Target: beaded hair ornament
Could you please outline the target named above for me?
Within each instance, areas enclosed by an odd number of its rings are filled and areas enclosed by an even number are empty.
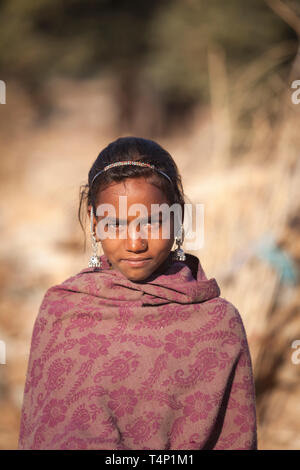
[[[172,180],[166,173],[152,165],[147,163],[136,161],[119,161],[107,165],[94,176],[91,182],[90,187],[91,187],[96,178],[102,173],[114,167],[128,165],[134,165],[144,167],[148,167],[158,172],[164,176],[172,185]],[[97,244],[95,236],[93,230],[93,206],[91,209],[91,233],[93,248],[93,253],[90,259],[89,267],[101,267],[101,262],[100,258],[97,254]],[[173,260],[182,261],[186,259],[184,251],[180,247],[183,242],[183,226],[181,226],[181,232],[179,237],[176,237],[177,248],[173,254]]]
[[[156,168],[155,166],[147,163],[136,161],[118,161],[120,162],[115,162],[110,164],[106,166],[95,175],[92,180],[91,185],[91,187],[93,183],[98,176],[105,171],[106,171],[111,168],[119,166],[130,165],[134,165],[144,167],[148,167],[160,173],[169,180],[170,184],[172,181],[170,177],[165,173],[161,170]]]

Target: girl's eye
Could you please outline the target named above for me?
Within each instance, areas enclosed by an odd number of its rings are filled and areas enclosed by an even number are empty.
[[[151,224],[155,226],[158,226],[162,224],[162,221],[160,220],[153,220]]]
[[[142,228],[143,227],[145,228],[149,227],[148,228],[152,227],[156,227],[160,225],[160,222],[158,221],[153,221],[151,222],[144,222],[140,224]]]
[[[123,230],[126,225],[127,224],[122,224],[118,222],[114,223],[107,223],[108,230]],[[150,222],[141,222],[140,226],[144,227],[148,226],[149,227],[156,227],[161,225],[163,223],[159,220],[154,220]]]
[[[107,223],[108,229],[121,229],[125,227],[125,224],[115,223],[108,223],[108,225]]]

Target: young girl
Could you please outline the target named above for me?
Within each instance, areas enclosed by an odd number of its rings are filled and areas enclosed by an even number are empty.
[[[183,230],[175,231],[174,217],[169,218],[170,232],[168,237],[162,236],[166,218],[151,208],[164,204],[169,208],[173,203],[184,209],[184,195],[176,164],[168,152],[151,140],[124,136],[109,144],[100,154],[89,171],[88,182],[81,193],[79,219],[81,224],[82,202],[86,201],[86,211],[89,215],[93,252],[89,267],[63,282],[47,289],[34,325],[24,394],[19,441],[19,449],[111,449],[115,450],[232,449],[257,449],[257,440],[255,391],[250,354],[242,319],[234,306],[220,296],[220,291],[215,278],[207,279],[198,258],[181,250]],[[129,209],[138,203],[151,217],[136,218],[136,212]],[[101,257],[97,253],[97,245],[100,241],[104,253]],[[178,249],[171,251],[175,240]],[[127,205],[124,213],[124,200]]]

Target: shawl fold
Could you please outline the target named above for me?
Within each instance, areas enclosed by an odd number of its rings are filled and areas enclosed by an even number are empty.
[[[185,262],[168,262],[162,271],[157,271],[145,281],[134,282],[129,280],[119,271],[111,268],[105,255],[101,256],[102,268],[86,268],[60,284],[50,287],[45,294],[34,323],[24,391],[18,449],[111,449],[116,450],[257,449],[255,388],[250,354],[245,330],[240,314],[232,304],[220,296],[220,290],[216,280],[207,278],[197,257],[188,254]]]

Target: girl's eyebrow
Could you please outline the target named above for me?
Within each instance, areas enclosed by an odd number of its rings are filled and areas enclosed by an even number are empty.
[[[126,219],[120,219],[116,217],[106,217],[106,220],[109,224],[110,222],[114,223],[118,222],[119,223],[124,224],[128,223]],[[155,220],[161,220],[162,216],[162,214],[163,213],[159,212],[155,214],[152,214],[152,219]],[[139,221],[143,222],[146,221],[151,221],[151,215],[147,218],[148,217],[140,218],[138,216]],[[102,219],[106,216],[100,216],[100,219]]]

